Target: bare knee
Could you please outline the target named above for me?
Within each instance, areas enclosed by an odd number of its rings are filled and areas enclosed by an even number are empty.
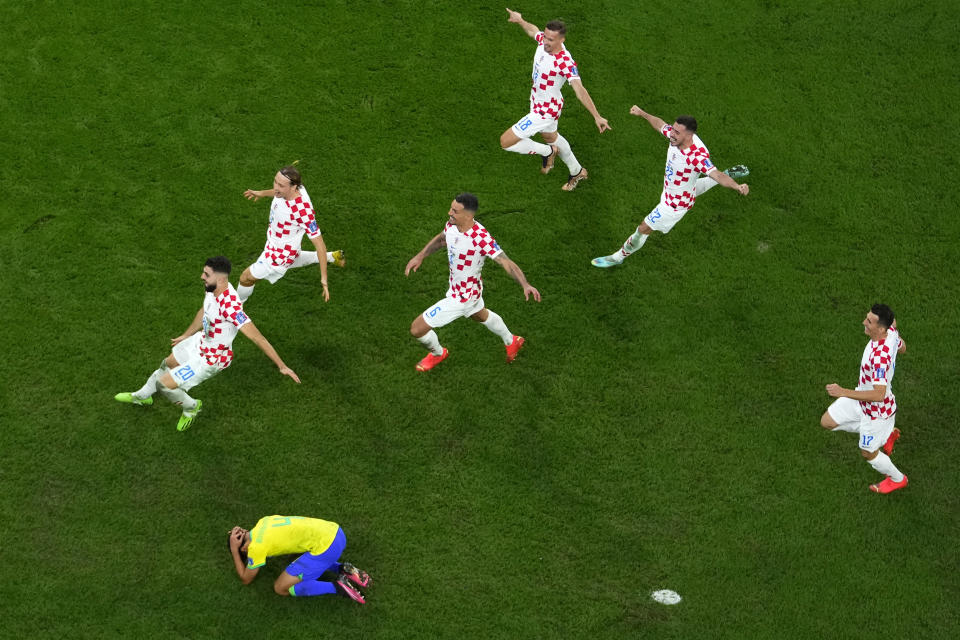
[[[253,286],[257,281],[257,279],[253,277],[250,270],[249,266],[241,275],[238,283],[242,286]]]
[[[837,427],[838,425],[829,413],[830,412],[825,412],[821,418],[820,425],[826,429],[831,430]]]
[[[502,134],[500,138],[500,142],[501,148],[505,150],[519,142],[521,140],[513,132],[510,128]]]
[[[173,369],[179,366],[179,363],[172,353],[163,361],[167,368]]]
[[[541,137],[547,144],[551,144],[555,143],[558,137],[558,132],[541,132]]]
[[[869,451],[861,449],[860,451],[863,458],[868,462],[876,458],[879,453],[879,449],[875,451]]]
[[[420,338],[427,334],[431,329],[429,325],[427,325],[422,316],[419,316],[411,323],[410,330],[411,335],[416,338]]]
[[[290,587],[282,585],[279,580],[274,583],[274,590],[277,595],[284,596],[290,596],[289,589]]]

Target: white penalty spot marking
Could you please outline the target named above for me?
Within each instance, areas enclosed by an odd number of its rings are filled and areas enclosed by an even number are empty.
[[[662,604],[669,605],[674,605],[679,603],[682,599],[678,593],[672,590],[665,589],[654,591],[651,595],[652,599]]]

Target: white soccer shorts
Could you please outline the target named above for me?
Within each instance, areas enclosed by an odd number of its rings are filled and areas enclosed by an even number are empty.
[[[462,317],[470,317],[483,309],[485,305],[482,298],[472,301],[466,303],[462,303],[449,297],[446,297],[425,310],[422,315],[426,323],[432,328],[437,328],[442,327]]]
[[[220,368],[209,364],[200,352],[200,342],[201,335],[199,331],[174,346],[172,352],[179,365],[170,369],[170,373],[178,387],[183,390],[187,391],[220,372]]]
[[[860,449],[871,452],[876,451],[885,444],[895,426],[895,415],[888,418],[872,419],[864,414],[858,401],[845,397],[837,399],[828,409],[828,413],[838,425],[855,427],[860,437],[858,445]]]
[[[674,209],[661,200],[660,204],[652,210],[644,220],[649,227],[653,230],[666,234],[682,219],[689,209]]]
[[[548,116],[546,117],[531,112],[529,113],[512,126],[512,131],[520,138],[529,138],[538,133],[548,132],[546,133],[556,132],[558,128],[558,120]]]

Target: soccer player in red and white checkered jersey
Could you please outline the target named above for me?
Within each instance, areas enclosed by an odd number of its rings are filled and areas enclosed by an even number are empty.
[[[906,344],[899,335],[893,311],[885,304],[874,304],[862,324],[870,340],[864,349],[859,372],[859,383],[856,389],[846,389],[835,383],[826,385],[827,394],[837,399],[821,417],[821,426],[827,429],[858,433],[861,453],[874,469],[886,476],[882,482],[870,486],[871,491],[886,494],[906,486],[909,480],[893,463],[889,456],[901,432],[895,426],[896,401],[892,389],[897,355],[906,351]]]
[[[569,82],[576,96],[593,117],[600,133],[610,129],[608,121],[600,115],[581,80],[578,67],[564,44],[566,27],[562,21],[556,20],[547,23],[543,31],[523,19],[520,13],[507,9],[509,22],[519,24],[526,34],[535,39],[538,45],[533,61],[532,84],[530,102],[530,112],[502,134],[500,141],[502,149],[523,154],[536,154],[542,157],[541,172],[547,174],[553,168],[557,154],[570,170],[568,179],[561,189],[571,191],[589,175],[576,159],[567,140],[558,133],[558,122],[564,103],[561,90],[565,83]],[[538,132],[547,144],[535,142],[530,138]]]
[[[344,266],[342,250],[328,252],[318,227],[312,203],[302,182],[300,172],[293,166],[287,166],[278,171],[274,178],[273,188],[264,190],[245,190],[244,196],[255,201],[262,197],[272,197],[266,244],[262,253],[254,264],[249,266],[241,275],[238,290],[241,302],[245,302],[252,293],[257,280],[266,279],[272,284],[283,277],[288,269],[319,263],[324,302],[330,299],[327,272],[327,263],[334,263],[339,266]],[[301,241],[305,233],[317,250],[311,252],[301,251]],[[319,256],[326,256],[320,261]]]
[[[220,256],[206,260],[201,276],[206,292],[203,305],[189,326],[181,335],[171,339],[172,352],[150,376],[142,388],[134,392],[119,393],[114,397],[117,401],[141,405],[152,405],[152,397],[156,390],[183,409],[177,428],[181,431],[187,429],[200,411],[202,402],[189,396],[186,391],[230,366],[233,356],[232,343],[239,331],[256,344],[278,367],[281,374],[289,376],[296,382],[301,382],[295,372],[285,365],[275,350],[245,313],[236,291],[227,281],[232,265],[226,257]]]
[[[626,241],[618,251],[608,256],[597,257],[591,261],[594,266],[604,268],[619,265],[630,255],[642,247],[652,231],[668,233],[694,205],[695,198],[718,184],[737,191],[744,196],[749,193],[749,185],[737,183],[734,179],[714,166],[707,148],[696,133],[697,121],[691,116],[681,116],[671,125],[633,105],[630,114],[646,119],[648,123],[669,141],[663,187],[660,202]],[[745,167],[734,167],[745,171]],[[704,173],[708,177],[699,177]]]
[[[412,322],[410,332],[431,352],[416,365],[417,371],[429,371],[448,356],[448,350],[442,347],[434,330],[462,317],[468,317],[482,324],[503,340],[506,351],[506,362],[512,362],[525,342],[524,338],[511,333],[500,316],[484,306],[481,271],[486,258],[494,259],[521,285],[526,300],[532,295],[538,303],[541,299],[539,291],[528,283],[521,269],[505,254],[491,235],[474,217],[478,209],[478,201],[475,195],[463,192],[452,201],[448,214],[449,219],[443,231],[436,236],[406,264],[405,275],[418,270],[426,256],[446,246],[449,266],[449,286],[446,296],[426,310]]]

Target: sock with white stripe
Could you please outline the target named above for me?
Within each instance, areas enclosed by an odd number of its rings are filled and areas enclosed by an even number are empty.
[[[642,234],[638,229],[625,241],[619,253],[623,259],[642,248],[649,236],[646,234]]]
[[[246,286],[238,285],[236,289],[237,291],[238,297],[241,303],[246,301],[250,296],[254,289],[255,285]]]
[[[152,397],[157,389],[159,381],[166,371],[165,367],[160,367],[151,374],[146,382],[139,390],[135,391],[132,395],[142,400]]]
[[[197,401],[191,397],[183,390],[179,388],[170,389],[160,383],[159,389],[164,396],[173,403],[182,407],[185,412],[194,410],[197,405]]]

